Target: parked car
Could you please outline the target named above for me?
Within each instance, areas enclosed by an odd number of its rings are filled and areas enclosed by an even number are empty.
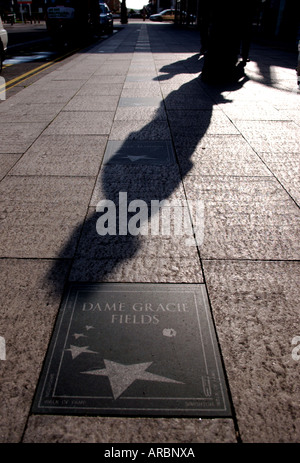
[[[113,29],[113,16],[107,4],[102,2],[99,2],[100,12],[100,25],[103,33],[112,33]]]
[[[4,28],[3,23],[1,17],[0,18],[0,73],[2,70],[2,64],[5,58],[5,54],[7,49],[8,37],[7,31]]]
[[[168,9],[160,12],[161,13],[151,15],[149,19],[153,21],[173,21],[175,18],[175,10],[169,9]]]

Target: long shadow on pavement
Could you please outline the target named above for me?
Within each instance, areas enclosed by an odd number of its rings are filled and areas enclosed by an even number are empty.
[[[157,109],[154,118],[139,129],[130,133],[124,141],[119,141],[117,150],[102,167],[86,219],[74,233],[61,251],[57,261],[74,256],[70,276],[70,281],[87,282],[108,281],[117,267],[128,266],[128,271],[123,271],[123,275],[127,275],[127,281],[139,281],[140,269],[145,274],[144,266],[151,266],[146,272],[148,276],[144,281],[159,278],[161,259],[188,257],[190,248],[183,250],[181,237],[170,237],[163,241],[160,236],[149,236],[150,228],[148,228],[153,210],[151,201],[186,201],[182,181],[193,166],[192,156],[197,146],[209,127],[215,102],[226,102],[221,94],[226,90],[235,91],[243,85],[245,78],[224,88],[220,86],[213,88],[214,101],[205,91],[205,86],[197,76],[168,94]],[[191,58],[163,67],[160,71],[164,73],[157,78],[160,82],[165,82],[174,75],[184,62],[191,73],[199,72],[198,54]],[[160,152],[160,157],[151,158],[149,151],[161,143],[166,145],[166,150]],[[135,276],[130,261],[137,257],[141,258],[141,268],[137,267]],[[99,234],[106,226],[111,226],[110,233],[103,236]],[[144,206],[142,211],[130,201],[138,200]],[[55,273],[56,262],[48,278]],[[102,207],[98,207],[99,212],[95,209],[100,200]],[[118,277],[112,276],[111,281],[118,281]],[[126,208],[131,202],[132,212]],[[173,147],[174,157],[169,154]],[[109,207],[105,210],[103,200]],[[108,208],[113,215],[108,217]],[[134,229],[135,234],[127,232]]]

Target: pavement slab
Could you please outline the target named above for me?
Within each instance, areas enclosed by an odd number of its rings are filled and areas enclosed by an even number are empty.
[[[0,157],[0,166],[1,164],[0,171],[0,180],[2,180],[6,175],[13,167],[17,162],[22,155],[20,154],[2,154],[1,152]]]
[[[153,418],[128,418],[125,423],[123,419],[118,418],[96,417],[75,417],[31,416],[29,422],[24,442],[29,443],[33,443],[37,442],[42,443],[52,442],[69,443],[76,443],[80,440],[83,443],[94,443],[98,442],[115,443],[157,443],[187,443],[209,443],[213,442],[218,443],[235,443],[235,432],[232,420],[228,419],[198,420],[199,419]]]
[[[109,135],[114,114],[113,110],[107,111],[90,111],[84,110],[82,111],[70,111],[61,112],[56,118],[48,127],[44,132],[46,135],[51,134],[84,135]]]
[[[28,122],[5,122],[2,123],[3,127],[3,133],[1,137],[0,153],[10,153],[15,154],[20,153],[24,153],[38,137],[48,124],[47,122],[36,122],[32,123]]]
[[[292,357],[292,339],[298,331],[299,292],[297,288],[300,268],[299,262],[208,261],[204,260],[203,265],[216,323],[225,363],[233,393],[233,400],[236,404],[237,417],[243,442],[269,443],[298,442],[300,421],[298,415],[299,405],[297,397],[298,393],[298,364]]]
[[[71,135],[41,135],[31,147],[27,151],[11,171],[12,175],[24,175],[60,176],[71,177],[69,176],[82,177],[87,176],[92,177],[97,175],[103,156],[107,140],[107,136],[91,136],[87,135],[83,136]]]
[[[1,259],[0,263],[1,271],[1,332],[6,338],[6,360],[1,362],[1,408],[0,437],[2,443],[19,443],[26,424],[26,417],[30,410],[32,398],[38,378],[59,306],[60,301],[59,290],[63,288],[69,265],[67,261],[59,261],[53,273],[53,261],[49,260],[25,259]],[[53,291],[54,285],[57,291]],[[28,313],[31,314],[28,320]]]

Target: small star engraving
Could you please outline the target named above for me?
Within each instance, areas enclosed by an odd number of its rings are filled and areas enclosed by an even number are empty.
[[[79,346],[70,345],[70,348],[68,349],[66,349],[66,351],[70,351],[72,356],[72,359],[74,359],[82,353],[96,353],[98,352],[91,351],[88,346],[81,347]]]
[[[73,336],[74,336],[76,340],[81,337],[87,337],[83,334],[74,333]]]

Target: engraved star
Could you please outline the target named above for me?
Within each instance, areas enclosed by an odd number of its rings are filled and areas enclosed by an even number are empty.
[[[74,359],[82,353],[98,353],[90,350],[89,350],[88,346],[81,347],[79,346],[70,345],[70,348],[68,349],[66,349],[66,351],[70,351],[72,356],[72,359]]]
[[[83,372],[81,373],[86,374],[100,376],[108,376],[112,390],[113,396],[115,400],[136,380],[153,381],[181,384],[184,383],[174,380],[145,371],[153,362],[140,363],[140,364],[125,365],[104,359],[105,367],[104,369],[100,369]]]
[[[76,340],[81,337],[87,337],[83,334],[79,334],[75,333],[72,335],[74,336]]]

